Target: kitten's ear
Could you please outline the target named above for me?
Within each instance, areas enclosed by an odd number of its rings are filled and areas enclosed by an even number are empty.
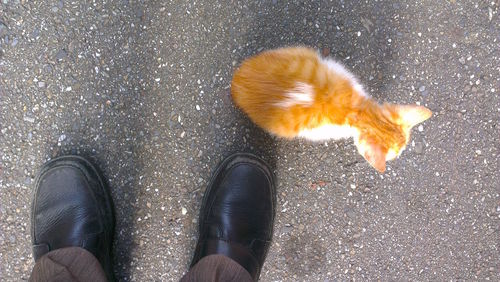
[[[396,109],[401,119],[402,123],[407,126],[412,127],[419,123],[424,121],[432,116],[432,112],[425,107],[416,105],[396,105]]]
[[[384,173],[386,169],[386,157],[384,152],[381,146],[373,143],[368,142],[364,140],[359,140],[361,141],[355,142],[359,153],[364,157],[366,161],[380,173]]]

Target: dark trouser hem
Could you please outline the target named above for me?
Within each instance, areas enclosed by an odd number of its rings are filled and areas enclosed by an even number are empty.
[[[187,272],[180,282],[216,281],[238,281],[247,282],[254,281],[246,269],[233,260],[226,256],[217,254],[215,255],[210,255],[203,258]]]
[[[31,274],[29,281],[34,281],[38,282],[45,281],[89,281],[96,282],[107,281],[105,273],[97,259],[89,252],[83,248],[75,247],[69,247],[51,251],[39,259],[36,263]],[[248,271],[236,262],[228,257],[223,255],[210,255],[201,259],[181,280],[181,282],[214,281],[236,281],[249,282],[253,280]]]
[[[45,281],[89,281],[96,282],[107,281],[105,273],[97,259],[89,252],[83,248],[75,247],[68,247],[51,251],[40,258],[36,263],[31,274],[29,281],[34,281],[38,282]]]

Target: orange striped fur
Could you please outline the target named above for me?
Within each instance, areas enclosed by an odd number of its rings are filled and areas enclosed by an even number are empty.
[[[273,134],[287,138],[303,137],[313,140],[353,137],[359,152],[378,172],[385,172],[386,161],[397,157],[404,149],[409,139],[411,127],[431,117],[431,111],[421,106],[407,106],[388,104],[379,104],[367,95],[354,76],[339,64],[330,59],[322,58],[314,49],[299,47],[292,47],[267,51],[245,60],[234,74],[231,91],[234,102],[258,125]]]

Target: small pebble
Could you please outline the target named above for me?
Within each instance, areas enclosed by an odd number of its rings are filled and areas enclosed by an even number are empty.
[[[426,90],[426,87],[423,85],[419,87],[419,91],[422,92]]]
[[[67,54],[66,50],[62,49],[58,51],[55,57],[58,60],[63,60],[67,55]]]
[[[35,122],[35,119],[34,118],[25,116],[23,119],[23,120],[28,122],[33,123]]]
[[[200,110],[200,106],[198,105],[196,105],[196,110],[200,111],[198,110]]]
[[[326,47],[323,47],[322,50],[322,55],[326,57],[327,56],[330,54],[330,48]]]
[[[182,206],[181,213],[182,211],[182,215],[186,215],[187,213],[187,209],[183,207]]]
[[[415,148],[414,149],[417,154],[422,154],[424,146],[423,147],[423,143],[419,142],[415,144]]]
[[[421,132],[423,132],[423,126],[421,125],[418,126],[418,131]]]

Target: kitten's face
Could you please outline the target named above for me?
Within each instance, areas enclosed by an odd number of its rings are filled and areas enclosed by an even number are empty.
[[[386,161],[392,160],[399,156],[404,150],[410,138],[411,129],[417,124],[422,122],[427,119],[432,115],[431,111],[424,107],[420,106],[392,105],[384,105],[382,112],[381,121],[374,124],[361,131],[358,137],[354,140],[359,153],[379,172],[384,172],[386,168]]]

